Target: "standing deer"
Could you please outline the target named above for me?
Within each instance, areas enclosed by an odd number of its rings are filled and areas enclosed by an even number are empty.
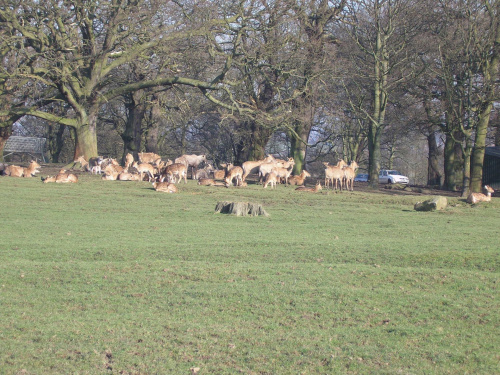
[[[185,154],[176,159],[175,158],[175,163],[183,163],[186,165],[187,169],[191,168],[191,173],[192,179],[196,179],[196,172],[198,168],[199,165],[207,160],[206,155],[194,155],[196,154],[191,155],[187,155]]]
[[[343,168],[348,165],[342,159],[334,166],[330,166],[328,162],[324,162],[325,170],[325,185],[328,189],[330,181],[332,182],[332,190],[333,188],[333,183],[335,180],[335,189],[338,190],[338,184],[340,184],[340,190],[342,190],[342,182],[344,178],[344,170]]]
[[[359,167],[356,161],[352,160],[348,166],[344,167],[344,171],[345,189],[353,191],[354,180],[356,176],[356,171]]]

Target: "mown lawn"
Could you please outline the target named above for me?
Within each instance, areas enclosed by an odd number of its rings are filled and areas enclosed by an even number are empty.
[[[247,188],[198,187],[192,180],[175,195],[154,192],[148,183],[103,181],[85,174],[76,185],[42,184],[39,179],[0,178],[0,210],[2,219],[0,245],[0,373],[11,374],[190,374],[191,367],[200,367],[199,374],[336,374],[340,373],[421,374],[500,374],[500,309],[499,280],[500,200],[471,207],[458,198],[450,198],[447,211],[427,213],[413,211],[414,203],[429,197],[358,192],[307,194],[280,186],[274,191],[253,184]],[[249,201],[263,204],[270,217],[239,217],[213,213],[217,201]]]

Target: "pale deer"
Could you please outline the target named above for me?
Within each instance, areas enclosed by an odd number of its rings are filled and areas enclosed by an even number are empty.
[[[303,170],[300,175],[290,176],[289,180],[288,178],[288,183],[291,185],[298,185],[296,186],[304,185],[304,184],[306,177],[311,177],[311,175],[305,170]]]
[[[213,164],[207,163],[204,168],[200,169],[198,169],[195,173],[195,177],[198,181],[201,178],[207,179],[214,170]]]
[[[12,165],[5,167],[4,172],[3,170],[4,175],[14,177],[30,177],[35,176],[35,174],[41,172],[37,169],[42,167],[34,160],[32,160],[28,166],[29,167],[24,167]]]
[[[320,182],[319,180],[314,188],[302,186],[300,186],[295,189],[296,191],[305,192],[311,192],[316,193],[322,190],[322,187]]]
[[[262,164],[259,168],[259,183],[262,183],[264,180],[266,175],[271,172],[273,168],[289,168],[291,164],[293,166],[295,163],[294,159],[290,157],[286,160],[276,159],[272,162],[267,162]]]
[[[131,153],[127,153],[126,157],[125,158],[125,169],[127,169],[131,167],[134,162],[134,157]]]
[[[243,170],[240,166],[235,166],[228,170],[227,174],[225,178],[225,182],[228,186],[232,186],[233,180],[236,180],[236,184],[237,186],[241,185],[242,181]]]
[[[207,160],[206,155],[194,155],[196,154],[189,155],[185,154],[176,159],[175,158],[175,163],[184,163],[188,169],[191,168],[191,177],[192,179],[196,179],[196,172],[198,168],[199,165]]]
[[[101,166],[104,160],[103,158],[99,156],[100,157],[93,157],[89,159],[88,166],[89,169],[92,174],[100,174],[101,172]]]
[[[325,167],[325,187],[328,188],[331,181],[332,185],[333,190],[333,183],[335,180],[335,189],[337,190],[340,183],[340,190],[342,190],[342,183],[344,176],[344,172],[343,168],[348,165],[342,159],[334,166],[332,166],[327,162],[322,163]]]
[[[275,159],[272,155],[268,155],[267,157],[261,160],[255,161],[247,161],[242,164],[242,168],[244,172],[243,177],[242,175],[242,180],[245,181],[247,177],[250,173],[258,173],[259,171],[260,166],[264,163],[274,163]]]
[[[293,166],[294,166],[294,162],[293,162],[286,168],[280,167],[276,167],[272,169],[272,173],[273,171],[278,177],[278,183],[283,180],[286,185],[288,185],[288,179],[292,172]]]
[[[467,198],[467,203],[474,204],[481,202],[487,202],[491,201],[491,194],[495,191],[490,186],[486,185],[483,188],[484,194],[480,193],[470,193],[468,197]]]
[[[176,188],[175,184],[167,182],[153,182],[152,184],[155,190],[160,192],[173,193],[177,193],[178,191],[177,186]]]
[[[278,183],[279,179],[278,175],[276,173],[274,168],[270,173],[267,174],[264,180],[263,187],[263,188],[267,188],[268,185],[272,186],[271,187],[271,188],[275,188],[277,183]]]
[[[359,167],[356,161],[352,160],[348,166],[344,167],[344,171],[345,189],[353,191],[354,180],[356,176],[356,172]]]

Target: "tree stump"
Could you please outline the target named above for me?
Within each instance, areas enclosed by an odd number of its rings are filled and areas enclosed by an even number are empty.
[[[269,215],[260,204],[258,204],[247,202],[229,202],[225,201],[223,202],[218,202],[215,208],[215,213],[219,213],[232,214],[238,216],[269,216]]]

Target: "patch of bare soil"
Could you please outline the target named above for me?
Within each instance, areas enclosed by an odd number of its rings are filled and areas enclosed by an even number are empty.
[[[58,164],[52,163],[40,163],[41,167],[40,172],[37,176],[44,177],[57,175],[61,169],[67,167],[67,164],[57,163]],[[72,173],[78,176],[83,173],[89,173],[87,172],[83,172],[81,169],[78,168],[74,169],[67,169],[67,171]]]
[[[374,189],[368,186],[368,183],[364,182],[355,182],[354,187],[354,191],[361,191],[373,193],[377,193],[391,195],[439,195],[449,197],[460,197],[462,192],[458,192],[436,189],[432,188],[423,186],[408,186],[394,185],[380,184],[378,189]]]

